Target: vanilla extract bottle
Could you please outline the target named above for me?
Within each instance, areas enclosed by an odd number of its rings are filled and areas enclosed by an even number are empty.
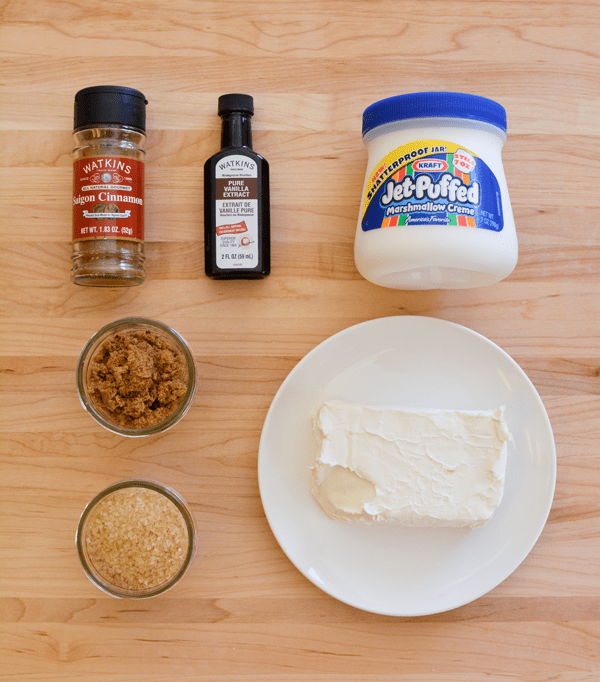
[[[218,102],[218,114],[222,118],[221,135],[221,150],[206,161],[204,168],[204,213],[205,269],[206,275],[214,279],[261,279],[270,274],[270,219],[269,166],[267,161],[252,149],[251,117],[254,113],[254,102],[250,95],[234,93],[220,96]]]

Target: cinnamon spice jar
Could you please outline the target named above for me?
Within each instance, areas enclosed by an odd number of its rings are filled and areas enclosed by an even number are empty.
[[[71,279],[76,284],[90,286],[117,287],[139,285],[144,281],[144,156],[146,100],[142,93],[130,88],[115,86],[96,86],[80,90],[75,97],[74,115],[73,186],[73,234]]]

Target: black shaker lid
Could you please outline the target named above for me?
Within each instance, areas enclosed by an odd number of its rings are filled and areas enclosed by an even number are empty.
[[[131,88],[116,86],[95,86],[79,90],[75,96],[74,111],[74,129],[99,125],[119,125],[131,127],[145,132],[146,105],[147,101],[144,95],[137,90]]]
[[[224,114],[232,112],[239,112],[246,113],[252,116],[254,113],[254,108],[253,97],[246,94],[232,93],[220,96],[218,102],[218,115],[221,116]]]

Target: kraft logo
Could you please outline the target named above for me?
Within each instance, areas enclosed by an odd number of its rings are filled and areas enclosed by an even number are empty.
[[[422,159],[413,163],[413,169],[420,172],[443,172],[447,170],[449,166],[447,162],[443,160],[439,159]]]

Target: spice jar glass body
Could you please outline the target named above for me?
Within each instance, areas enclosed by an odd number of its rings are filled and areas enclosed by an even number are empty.
[[[114,597],[139,599],[152,597],[164,593],[180,581],[192,563],[197,547],[197,534],[191,510],[179,493],[167,486],[152,480],[132,479],[112,484],[89,501],[81,516],[76,533],[76,547],[83,568],[90,581],[104,592]]]
[[[138,130],[123,126],[109,125],[100,127],[91,127],[75,131],[73,135],[75,146],[73,151],[74,173],[74,225],[71,280],[79,285],[112,287],[140,285],[145,280],[144,261],[144,150],[145,134]],[[130,213],[127,219],[90,218],[85,222],[81,216],[91,215],[95,212],[109,216],[115,209],[122,214]],[[123,197],[127,200],[138,200],[127,204],[124,211],[119,199]],[[102,182],[110,176],[109,182]]]
[[[130,437],[142,437],[164,432],[180,421],[190,408],[197,390],[197,373],[193,354],[187,342],[176,331],[160,322],[144,318],[131,317],[118,320],[99,330],[86,344],[80,356],[77,368],[77,387],[82,405],[99,424],[113,433]]]

